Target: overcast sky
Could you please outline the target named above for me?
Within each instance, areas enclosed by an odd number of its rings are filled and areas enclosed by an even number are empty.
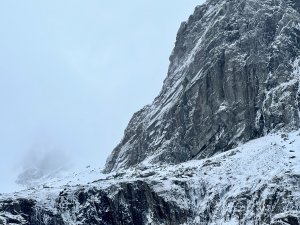
[[[0,137],[0,192],[11,191],[15,175],[26,165],[33,164],[44,156],[48,156],[49,151],[61,154],[62,158],[77,167],[92,165],[102,167],[108,155],[121,139],[125,128],[133,113],[152,101],[159,92],[167,72],[169,56],[174,45],[177,31],[181,22],[187,19],[194,9],[203,0],[131,0],[127,1],[77,0],[30,0],[24,1],[10,0],[0,2]]]

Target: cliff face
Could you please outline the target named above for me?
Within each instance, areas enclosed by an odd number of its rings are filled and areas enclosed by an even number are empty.
[[[98,187],[90,185],[90,187],[65,188],[58,193],[56,197],[52,200],[54,203],[50,202],[51,197],[41,202],[39,196],[37,199],[23,198],[7,199],[0,202],[0,224],[17,224],[40,225],[61,225],[78,224],[93,225],[97,224],[101,225],[144,224],[149,224],[148,222],[155,224],[179,224],[185,222],[190,214],[189,209],[183,209],[171,202],[168,202],[153,191],[149,184],[143,181],[136,180],[136,181],[128,183],[121,182],[115,185],[111,184],[107,189],[98,184]]]
[[[299,74],[295,69],[298,65],[298,58],[300,51],[300,9],[298,1],[282,0],[209,0],[204,5],[197,7],[194,13],[179,29],[174,50],[170,58],[169,70],[161,92],[151,105],[145,107],[134,115],[125,132],[123,140],[114,150],[106,165],[106,172],[136,165],[145,160],[155,163],[179,163],[194,159],[201,159],[230,149],[238,144],[264,135],[273,131],[295,129],[299,127],[299,108],[298,104]]]

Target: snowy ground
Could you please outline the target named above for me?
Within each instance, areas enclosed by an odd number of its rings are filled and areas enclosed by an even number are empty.
[[[122,170],[108,174],[102,174],[100,169],[88,168],[80,172],[67,174],[58,178],[53,178],[47,181],[43,180],[37,185],[31,189],[10,194],[1,194],[0,198],[10,198],[29,197],[35,199],[45,207],[50,209],[54,207],[55,200],[63,188],[75,189],[79,186],[93,186],[106,188],[113,184],[117,184],[121,182],[129,182],[139,180],[143,180],[151,183],[155,191],[169,201],[177,202],[182,208],[193,208],[195,211],[204,209],[213,199],[209,196],[221,196],[220,200],[216,203],[218,208],[226,208],[231,207],[228,203],[228,199],[240,195],[247,190],[257,190],[262,186],[267,184],[272,186],[274,179],[291,174],[300,175],[300,131],[289,133],[283,133],[273,134],[251,141],[236,148],[208,159],[198,160],[191,161],[177,165],[160,165],[152,166],[148,159],[138,167],[127,170]],[[185,182],[193,193],[189,199],[186,198],[186,192],[179,182]],[[237,221],[232,220],[220,222],[220,224],[237,224]],[[193,222],[196,223],[202,219],[199,217],[195,217]],[[267,196],[269,188],[261,196]],[[214,195],[206,194],[208,193],[214,193]]]

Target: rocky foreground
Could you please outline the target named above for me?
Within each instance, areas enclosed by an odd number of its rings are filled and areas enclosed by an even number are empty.
[[[144,224],[193,224],[226,224],[230,225],[247,224],[269,224],[278,225],[289,224],[296,225],[300,223],[300,131],[296,132],[270,135],[249,142],[236,148],[208,159],[194,160],[177,165],[157,165],[153,167],[146,160],[137,167],[108,174],[102,174],[94,170],[87,170],[82,173],[69,175],[63,180],[53,179],[35,188],[17,193],[2,195],[0,199],[0,224],[34,224],[38,225],[67,224],[96,224],[111,225],[131,224],[135,225]],[[67,186],[61,183],[68,182]]]

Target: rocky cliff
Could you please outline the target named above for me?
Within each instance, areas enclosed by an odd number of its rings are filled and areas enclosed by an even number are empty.
[[[171,56],[169,70],[161,92],[151,105],[145,107],[134,115],[127,128],[123,139],[120,144],[116,147],[107,162],[106,167],[107,172],[121,168],[128,168],[151,158],[152,163],[179,163],[194,159],[201,159],[230,149],[238,144],[264,135],[273,131],[295,129],[299,127],[299,110],[298,101],[299,73],[294,71],[298,64],[300,53],[300,13],[299,1],[281,0],[210,0],[198,7],[186,22],[182,23],[177,36],[175,47]]]
[[[300,225],[300,120],[299,116],[300,86],[300,0],[209,0],[197,8],[188,21],[181,24],[170,60],[169,70],[161,92],[151,105],[145,107],[134,115],[125,131],[124,137],[121,142],[113,151],[106,164],[104,175],[97,170],[90,169],[78,174],[71,174],[63,179],[54,178],[22,192],[0,195],[0,224],[48,225],[91,224],[116,225],[139,225],[143,224],[190,225]]]

